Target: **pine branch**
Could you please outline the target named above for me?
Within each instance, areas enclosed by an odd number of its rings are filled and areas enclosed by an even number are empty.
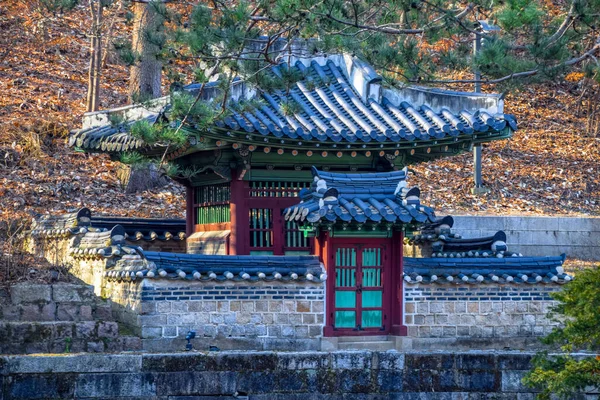
[[[468,80],[417,80],[411,79],[412,82],[446,84],[461,84],[472,83],[495,84],[503,82],[511,79],[520,78],[531,76],[538,74],[542,69],[538,68],[536,69],[513,73],[500,78],[494,79]],[[579,56],[558,64],[552,66],[546,69],[549,70],[553,70],[564,67],[575,65],[589,58],[593,60],[598,64],[598,60],[594,54],[600,49],[600,35],[594,45],[587,51]]]
[[[373,31],[387,34],[400,35],[416,35],[424,33],[424,29],[397,29],[386,27],[359,24],[355,22],[351,22],[339,19],[330,14],[326,14],[315,12],[313,14],[329,19],[343,25],[358,28],[364,31]]]
[[[551,45],[562,38],[571,25],[572,25],[577,18],[576,11],[576,2],[579,0],[573,0],[567,15],[561,25],[558,29],[553,35],[548,38],[548,42],[546,46],[547,47]]]

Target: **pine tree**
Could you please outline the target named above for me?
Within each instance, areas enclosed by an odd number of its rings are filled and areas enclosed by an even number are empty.
[[[163,33],[165,12],[163,2],[157,1],[133,0],[133,23],[132,50],[137,57],[130,69],[129,98],[131,102],[142,102],[149,99],[160,97],[161,91],[162,62],[159,55],[164,44],[165,38]]]
[[[478,0],[467,3],[451,3],[441,0],[265,0],[250,2],[235,0],[213,0],[185,6],[166,3],[157,0],[144,5],[147,9],[151,8],[162,24],[135,36],[151,42],[157,61],[163,61],[163,71],[174,96],[191,76],[201,85],[196,97],[188,102],[188,109],[178,114],[171,114],[169,127],[177,137],[183,125],[207,126],[212,120],[225,116],[231,87],[234,79],[250,83],[260,90],[285,89],[301,78],[293,69],[281,69],[284,73],[281,79],[273,79],[266,71],[269,66],[281,63],[291,56],[315,56],[343,52],[350,53],[372,64],[382,75],[386,85],[418,84],[441,85],[448,87],[476,83],[473,79],[446,79],[456,73],[471,74],[474,68],[481,72],[479,83],[495,85],[495,91],[544,79],[553,79],[576,67],[582,69],[589,78],[600,79],[600,64],[595,60],[600,46],[597,25],[600,20],[600,0],[571,0],[560,17],[554,18],[542,0],[511,0],[501,3]],[[203,92],[203,84],[218,76],[222,96],[209,105],[199,102]],[[495,33],[483,32],[478,21],[484,18],[501,26],[502,31]],[[471,46],[476,35],[483,39],[482,50],[474,58]],[[140,54],[135,51],[129,53],[129,59],[140,59]],[[308,43],[301,49],[293,44],[299,41]],[[138,88],[138,81],[132,78],[132,85]],[[287,104],[285,109],[292,109],[294,104]],[[169,149],[178,144],[170,141]],[[182,99],[190,94],[178,94]]]

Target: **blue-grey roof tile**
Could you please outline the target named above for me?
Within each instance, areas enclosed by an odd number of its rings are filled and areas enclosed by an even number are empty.
[[[437,111],[426,105],[413,105],[404,101],[398,103],[384,97],[377,101],[373,99],[364,100],[357,92],[341,69],[330,60],[322,65],[313,60],[308,68],[298,61],[292,68],[299,71],[305,77],[284,92],[280,90],[259,95],[267,104],[257,106],[243,113],[235,113],[235,105],[231,105],[232,115],[214,123],[217,128],[252,132],[257,131],[266,136],[297,138],[335,144],[346,141],[377,144],[396,143],[403,141],[441,139],[480,132],[501,132],[507,127],[515,131],[517,126],[514,116],[505,114],[493,115],[484,110],[463,110],[457,114],[445,109]],[[142,141],[129,135],[126,126],[116,127],[107,126],[82,130],[72,133],[70,145],[96,150],[114,152],[135,150],[145,146]],[[281,103],[291,101],[299,106],[295,113],[288,116],[280,107]],[[282,76],[282,69],[290,68],[286,63],[270,68],[274,76]],[[150,122],[156,122],[159,113],[148,118]],[[187,90],[197,90],[199,85],[189,85]]]

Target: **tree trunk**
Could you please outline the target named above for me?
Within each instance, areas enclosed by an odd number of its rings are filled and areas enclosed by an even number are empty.
[[[105,32],[105,41],[103,54],[101,60],[101,68],[105,68],[107,62],[107,58],[110,53],[113,29],[119,13],[123,6],[123,0],[118,0],[118,7],[115,11],[113,15],[109,25]]]
[[[102,14],[103,8],[101,0],[96,1],[90,0],[90,11],[92,19],[90,50],[90,59],[88,79],[88,89],[86,105],[87,112],[96,111],[99,109],[99,97],[102,55]]]
[[[132,49],[139,59],[131,68],[130,73],[129,100],[133,103],[140,102],[161,96],[161,76],[162,64],[156,55],[161,51],[155,40],[148,40],[163,32],[163,16],[156,12],[156,5],[150,3],[134,2],[133,6],[134,12],[134,28],[132,42]]]

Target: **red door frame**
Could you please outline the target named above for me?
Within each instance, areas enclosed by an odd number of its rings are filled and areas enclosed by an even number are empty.
[[[323,332],[325,337],[346,336],[390,335],[407,336],[407,329],[403,322],[403,270],[403,233],[397,230],[390,239],[334,238],[327,232],[321,232],[315,240],[315,255],[319,256],[325,267],[328,277],[326,284],[325,326]],[[384,312],[387,316],[385,331],[346,331],[333,328],[334,319],[335,281],[335,253],[333,249],[334,245],[347,244],[347,243],[370,244],[386,244],[387,259],[382,278],[384,282],[384,302],[387,301],[387,308],[384,307]]]
[[[377,238],[329,238],[329,250],[324,262],[329,277],[326,282],[327,287],[326,302],[326,324],[324,331],[324,336],[361,336],[384,335],[389,335],[392,321],[391,312],[391,293],[393,290],[392,282],[391,263],[392,259],[391,248],[392,243],[391,239]],[[374,328],[367,328],[363,330],[355,330],[351,328],[334,328],[335,274],[335,249],[341,246],[354,246],[358,247],[379,246],[383,246],[382,259],[382,270],[383,302],[382,306],[383,312],[383,321],[384,329]],[[357,258],[362,256],[359,249],[357,254]],[[357,309],[360,303],[357,295]],[[357,284],[361,281],[357,275]],[[362,264],[357,261],[357,265]]]

